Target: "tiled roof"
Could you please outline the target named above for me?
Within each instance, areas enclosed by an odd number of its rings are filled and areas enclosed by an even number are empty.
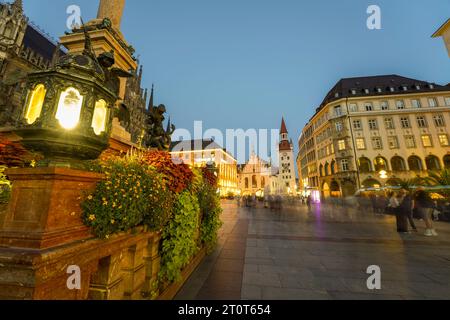
[[[187,140],[185,141],[180,141],[172,142],[171,145],[170,150],[173,151],[176,147],[177,151],[187,151],[202,150],[223,149],[223,148],[214,141],[212,140]]]
[[[56,48],[56,45],[46,37],[39,31],[31,25],[28,25],[25,33],[24,40],[24,46],[39,54],[48,61],[51,61]],[[60,53],[61,56],[65,54],[65,53],[62,49]]]

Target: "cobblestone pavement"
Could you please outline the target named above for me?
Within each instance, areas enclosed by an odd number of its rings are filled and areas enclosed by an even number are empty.
[[[345,299],[450,299],[450,223],[435,223],[440,237],[423,237],[424,223],[418,220],[419,233],[401,235],[396,232],[395,217],[358,211],[346,208],[334,209],[318,206],[310,212],[303,206],[288,206],[278,213],[262,208],[252,209],[240,208],[233,202],[224,202],[223,227],[220,233],[220,243],[215,253],[205,259],[176,297],[185,300],[202,299],[211,300],[234,299],[254,300],[265,299],[283,300],[288,299],[300,300]],[[370,291],[367,287],[367,267],[375,264],[381,268],[381,290]]]

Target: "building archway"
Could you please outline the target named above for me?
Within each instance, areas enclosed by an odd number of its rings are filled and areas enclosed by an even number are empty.
[[[437,171],[441,170],[441,165],[438,157],[434,156],[435,155],[431,155],[427,157],[425,161],[426,161],[426,166],[428,171]]]
[[[248,189],[249,187],[249,178],[245,178],[245,189]]]
[[[450,155],[446,155],[446,157],[445,155],[443,159],[444,167],[444,168],[449,169],[450,169]]]
[[[421,158],[420,158],[417,156],[411,156],[408,158],[408,162],[409,170],[414,171],[423,171],[423,164]]]
[[[322,195],[324,199],[329,198],[331,195],[330,187],[327,182],[323,183],[322,188]]]
[[[355,195],[356,191],[356,185],[354,181],[347,180],[342,183],[342,192],[344,197],[352,196]]]
[[[374,167],[376,172],[385,171],[389,171],[388,164],[387,160],[383,157],[379,156],[374,160]]]
[[[359,171],[362,173],[369,173],[373,171],[372,169],[372,165],[370,159],[369,159],[365,157],[361,157],[359,160]]]
[[[256,175],[253,175],[252,178],[252,188],[254,189],[258,188],[257,181],[257,179]]]
[[[394,156],[391,160],[391,163],[392,171],[405,171],[407,170],[405,161],[402,157],[398,156]]]
[[[342,195],[339,183],[335,180],[333,180],[330,185],[330,189],[331,197],[340,197]]]
[[[365,188],[379,188],[381,187],[381,183],[378,181],[372,178],[371,178],[364,180],[362,183],[362,187]]]
[[[390,187],[400,186],[401,182],[401,180],[397,178],[391,178],[386,181],[386,186],[392,186]]]

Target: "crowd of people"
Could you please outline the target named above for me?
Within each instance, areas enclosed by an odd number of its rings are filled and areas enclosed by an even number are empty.
[[[403,189],[397,192],[391,192],[389,195],[389,202],[387,208],[389,212],[395,214],[397,221],[397,231],[401,233],[409,233],[409,228],[410,226],[413,232],[417,232],[417,228],[414,219],[414,213],[424,221],[426,227],[425,236],[436,236],[438,235],[433,225],[433,220],[432,216],[433,212],[436,208],[436,202],[431,199],[431,198],[424,188],[419,188],[413,193]]]

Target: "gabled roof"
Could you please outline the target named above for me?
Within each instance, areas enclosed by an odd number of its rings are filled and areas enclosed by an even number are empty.
[[[442,36],[446,29],[449,28],[450,28],[450,18],[431,36],[434,38]]]
[[[192,151],[211,150],[224,149],[213,140],[207,139],[205,140],[192,140],[180,141],[172,142],[171,145],[170,150],[173,151],[176,147],[177,151]]]

